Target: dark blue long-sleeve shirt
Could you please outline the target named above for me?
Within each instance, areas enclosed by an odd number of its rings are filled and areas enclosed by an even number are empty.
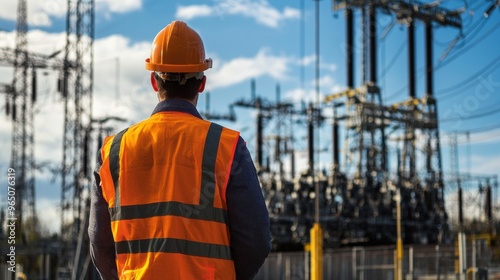
[[[237,144],[226,194],[231,251],[234,262],[237,279],[251,279],[255,276],[271,249],[271,240],[269,218],[254,165],[244,140],[240,137]],[[115,258],[115,250],[107,202],[103,199],[99,173],[102,160],[99,153],[94,174],[95,178],[91,193],[91,200],[90,219],[88,232],[90,239],[92,260],[104,280],[112,279],[118,279]],[[172,111],[183,112],[201,118],[195,106],[185,100],[166,100],[158,103],[153,113]]]

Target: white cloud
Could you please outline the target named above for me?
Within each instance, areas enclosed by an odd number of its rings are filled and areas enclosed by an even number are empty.
[[[296,9],[291,8],[287,6],[287,7],[284,8],[283,15],[284,18],[300,18],[300,11]]]
[[[319,78],[319,82],[320,86],[326,87],[330,87],[334,84],[334,80],[331,76],[327,75],[326,75]],[[315,86],[316,81],[314,79],[312,82],[311,80],[311,85],[314,86]]]
[[[142,6],[142,0],[123,0],[119,1],[113,0],[96,0],[96,6],[98,10],[102,8],[103,9],[112,13],[123,13],[131,11],[140,9]]]
[[[311,65],[311,64],[315,63],[316,59],[316,55],[315,54],[311,54],[311,55],[304,56],[304,57],[299,59],[298,64],[298,65],[307,66]]]
[[[287,19],[296,19],[300,18],[300,11],[296,9],[287,6],[281,11],[271,6],[267,0],[258,0],[253,1],[249,0],[218,0],[216,4],[211,6],[205,5],[200,5],[178,6],[175,17],[181,19],[189,20],[198,17],[204,17],[218,15],[218,16],[229,15],[240,15],[246,17],[253,18],[257,23],[274,28],[278,27],[281,22]]]
[[[475,154],[475,155],[471,156],[471,172],[477,174],[498,174],[500,169],[500,156],[493,156],[495,155],[487,156],[483,156]],[[465,168],[465,164],[461,163],[461,169],[464,170]]]
[[[299,103],[303,101],[304,102],[308,103],[315,100],[314,98],[315,94],[315,90],[311,89],[306,90],[299,88],[293,88],[295,89],[288,90],[284,93],[284,97],[287,99],[291,99],[294,103]]]
[[[52,1],[28,1],[27,6],[27,17],[28,25],[37,26],[50,26],[51,22],[50,17],[60,17],[66,14],[66,0],[54,0]],[[15,21],[17,20],[17,11],[18,1],[14,0],[9,0],[5,1],[2,1],[2,9],[0,9],[0,18]]]
[[[302,101],[307,103],[312,102],[317,102],[317,95],[315,87],[316,84],[315,79],[311,79],[308,83],[309,87],[305,89],[299,88],[295,88],[288,90],[284,93],[285,98],[289,98],[296,102],[302,102]],[[339,85],[331,75],[325,75],[320,77],[319,81],[320,85],[320,91],[319,95],[320,100],[323,100],[325,96],[342,90],[341,86]]]
[[[328,95],[341,91],[341,87],[340,86],[331,75],[325,75],[319,78],[320,90],[326,94]],[[311,86],[315,86],[315,81],[314,78],[311,82]]]
[[[333,72],[337,70],[337,65],[332,63],[320,62],[320,68],[328,71]]]
[[[67,12],[67,0],[51,0],[49,1],[27,1],[27,21],[29,26],[34,26],[38,27],[43,26],[51,26],[52,22],[51,18],[56,17],[58,18],[65,17]],[[114,13],[123,13],[139,9],[142,7],[142,0],[124,0],[120,1],[108,0],[96,0],[96,10],[105,14]],[[2,2],[2,9],[0,9],[0,18],[15,21],[17,20],[17,9],[18,1],[14,0],[6,0]]]
[[[94,114],[96,117],[115,116],[125,116],[131,124],[147,117],[152,111],[157,101],[150,85],[149,72],[145,70],[144,65],[145,58],[149,55],[151,46],[149,42],[140,42],[132,44],[129,39],[119,35],[114,35],[95,41],[95,81],[96,87],[94,95]],[[119,92],[117,97],[116,88],[116,71],[117,63],[119,63]]]
[[[475,133],[471,134],[470,139],[471,142],[476,144],[477,145],[481,144],[481,145],[493,143],[498,143],[500,140],[500,130],[494,130],[492,131],[488,131],[479,133]],[[462,143],[466,143],[468,142],[464,139]]]
[[[177,9],[175,17],[181,19],[188,20],[199,17],[205,17],[213,15],[215,13],[215,9],[213,7],[206,5],[192,5],[188,6],[181,6],[177,7]]]
[[[310,66],[316,63],[316,55],[314,54],[310,54],[312,55],[307,55],[303,57],[298,59],[296,63],[300,66]],[[332,63],[329,63],[323,60],[323,59],[320,55],[320,59],[319,63],[320,69],[326,70],[332,72],[336,71],[337,67],[337,65]]]
[[[264,75],[268,75],[276,79],[281,79],[285,77],[287,72],[288,66],[292,60],[285,56],[277,56],[271,55],[267,49],[263,48],[257,53],[255,57],[245,57],[235,58],[227,62],[223,62],[220,66],[215,65],[211,72],[207,74],[208,78],[207,85],[207,89],[210,90],[217,88],[229,86],[243,81],[252,78],[258,77]]]

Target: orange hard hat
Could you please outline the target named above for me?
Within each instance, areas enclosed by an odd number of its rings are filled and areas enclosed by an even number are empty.
[[[173,21],[158,33],[154,39],[150,56],[146,61],[145,68],[152,71],[172,73],[189,73],[200,72],[212,67],[212,61],[210,58],[206,59],[203,41],[197,32],[189,27],[185,22],[179,21]]]

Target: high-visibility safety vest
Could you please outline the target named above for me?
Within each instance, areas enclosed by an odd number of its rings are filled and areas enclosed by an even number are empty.
[[[235,279],[234,263],[231,256],[226,199],[225,194],[239,133],[188,114],[179,112],[160,112],[114,136],[106,138],[101,151],[103,161],[100,172],[103,195],[108,204],[111,220],[111,228],[115,243],[119,279]]]

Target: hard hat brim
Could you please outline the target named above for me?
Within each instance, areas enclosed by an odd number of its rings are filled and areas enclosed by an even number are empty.
[[[204,71],[212,67],[212,58],[205,59],[204,63],[196,64],[185,64],[181,65],[177,64],[159,64],[151,63],[149,57],[144,61],[146,62],[145,67],[147,70],[159,72],[176,73],[191,73]]]

